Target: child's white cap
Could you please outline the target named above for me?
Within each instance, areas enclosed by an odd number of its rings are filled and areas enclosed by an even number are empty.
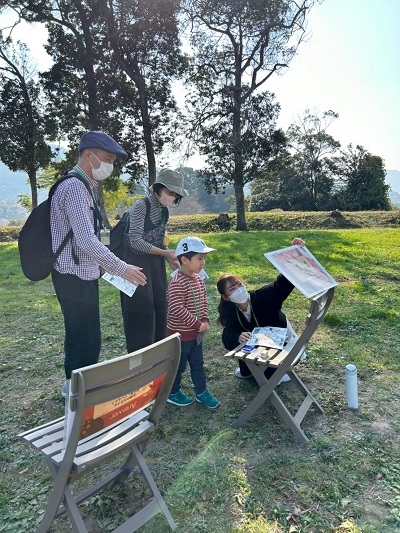
[[[207,246],[204,241],[197,237],[190,236],[180,240],[177,246],[176,251],[176,257],[190,252],[201,253],[208,253],[216,250]]]

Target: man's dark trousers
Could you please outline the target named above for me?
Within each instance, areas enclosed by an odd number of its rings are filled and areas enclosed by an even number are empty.
[[[72,370],[86,366],[92,365],[98,362],[101,346],[101,334],[100,325],[98,280],[86,281],[74,275],[68,274],[61,274],[53,269],[52,278],[57,297],[60,304],[64,319],[65,331],[64,349],[65,355],[64,364],[66,379],[70,379]]]

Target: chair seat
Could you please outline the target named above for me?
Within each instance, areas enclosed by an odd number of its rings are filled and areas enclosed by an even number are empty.
[[[156,513],[163,513],[171,529],[175,531],[176,525],[156,485],[143,457],[143,453],[165,407],[176,373],[180,356],[180,335],[176,334],[149,347],[125,356],[73,371],[66,401],[66,416],[22,433],[18,436],[28,442],[42,454],[53,476],[54,487],[50,493],[48,505],[37,532],[46,533],[57,516],[67,513],[75,530],[80,533],[88,532],[78,506],[112,481],[122,483],[137,468],[144,477],[152,495],[151,501],[115,530],[119,533],[131,533],[143,525]],[[105,461],[113,458],[122,452],[125,457],[121,465],[108,475],[78,495],[73,493],[72,484]]]

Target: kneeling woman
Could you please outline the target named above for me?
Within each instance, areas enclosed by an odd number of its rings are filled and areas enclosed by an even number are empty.
[[[279,275],[275,281],[256,290],[248,292],[243,281],[239,276],[232,274],[222,274],[217,282],[217,288],[221,298],[218,308],[219,315],[218,320],[219,324],[223,326],[222,341],[226,350],[232,350],[242,343],[248,341],[251,337],[251,333],[254,328],[270,326],[275,327],[287,327],[286,317],[282,310],[282,304],[290,294],[294,287],[283,275]],[[234,372],[237,378],[248,378],[252,376],[245,362],[239,359],[239,368]],[[304,246],[302,239],[296,238],[292,241],[292,245],[299,245]],[[267,368],[265,372],[266,378],[270,378],[275,369]],[[291,380],[287,375],[282,378],[282,382]]]

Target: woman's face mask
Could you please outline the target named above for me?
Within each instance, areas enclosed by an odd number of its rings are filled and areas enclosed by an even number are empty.
[[[232,292],[229,298],[230,301],[236,304],[244,304],[249,298],[249,294],[245,287],[244,286],[240,286]]]
[[[97,181],[101,181],[105,179],[110,176],[113,171],[113,165],[112,163],[108,163],[101,161],[100,160],[93,152],[91,152],[94,157],[99,161],[100,165],[98,168],[94,168],[92,164],[90,163],[92,167],[92,174],[93,178]]]

